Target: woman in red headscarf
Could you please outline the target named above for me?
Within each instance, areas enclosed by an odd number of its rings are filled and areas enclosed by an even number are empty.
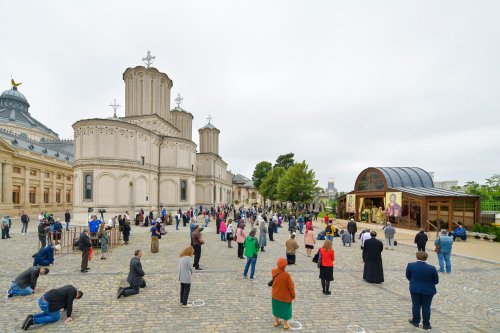
[[[276,327],[281,324],[280,318],[284,320],[284,329],[288,330],[290,326],[288,321],[292,318],[292,302],[295,298],[295,291],[293,282],[290,274],[284,270],[287,265],[287,260],[284,258],[278,258],[277,267],[272,270],[273,283],[272,284],[272,311],[275,318],[274,326]]]

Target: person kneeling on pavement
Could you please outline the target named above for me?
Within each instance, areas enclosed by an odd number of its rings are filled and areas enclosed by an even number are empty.
[[[117,299],[123,296],[126,297],[133,295],[138,294],[141,288],[146,288],[146,283],[144,279],[145,273],[142,268],[142,264],[141,264],[140,260],[142,256],[142,250],[136,250],[133,257],[130,262],[130,266],[127,281],[131,286],[126,288],[118,287]]]
[[[72,307],[74,299],[79,299],[83,296],[83,292],[70,285],[66,285],[66,286],[56,289],[51,290],[45,294],[39,299],[38,303],[42,313],[27,316],[22,325],[22,330],[28,330],[29,327],[34,324],[44,324],[56,322],[60,320],[60,309],[66,309],[67,318],[63,323],[68,323],[72,321]]]
[[[54,263],[54,252],[55,250],[53,245],[49,244],[48,246],[40,249],[37,253],[32,256],[34,260],[33,265],[34,266],[46,266],[53,265]]]
[[[24,296],[32,294],[38,291],[38,288],[36,288],[37,282],[39,275],[46,275],[49,273],[49,269],[45,267],[41,268],[39,267],[30,267],[15,278],[10,287],[8,291],[8,297],[19,296]]]

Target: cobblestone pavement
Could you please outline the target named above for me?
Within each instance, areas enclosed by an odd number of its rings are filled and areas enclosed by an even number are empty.
[[[49,276],[39,278],[39,286],[42,292],[71,283],[84,291],[84,297],[74,303],[74,323],[66,324],[60,322],[30,329],[39,332],[276,332],[283,328],[272,328],[271,291],[267,284],[270,279],[270,271],[279,256],[284,256],[284,243],[288,235],[282,228],[275,237],[276,242],[269,242],[265,253],[259,254],[255,282],[242,279],[244,261],[237,258],[236,247],[228,249],[226,244],[220,241],[212,223],[204,232],[206,242],[202,250],[201,266],[205,269],[194,274],[190,300],[203,300],[206,305],[189,309],[179,308],[179,285],[177,279],[178,252],[190,243],[188,227],[175,232],[175,227],[168,226],[168,235],[160,240],[160,253],[150,253],[150,238],[146,228],[133,227],[130,245],[115,248],[104,261],[98,260],[98,254],[90,263],[91,270],[87,275],[79,272],[80,254],[59,254]],[[294,327],[298,328],[300,323],[302,332],[417,332],[422,329],[413,328],[407,321],[411,314],[411,303],[404,272],[407,262],[414,260],[415,249],[405,246],[383,252],[385,283],[378,285],[367,284],[362,279],[362,267],[361,252],[357,242],[351,247],[343,247],[337,237],[334,241],[335,257],[335,280],[332,285],[333,296],[322,295],[317,268],[305,254],[303,239],[299,234],[300,251],[297,256],[297,266],[287,268],[295,282],[297,298],[293,305]],[[499,280],[500,266],[470,259],[452,257],[453,271],[450,275],[440,275],[441,281],[434,301],[431,322],[434,332],[497,332],[500,325]],[[1,259],[0,264],[0,284],[5,291],[16,275],[31,265],[31,255],[36,251],[36,237],[34,225],[30,225],[30,233],[22,236],[17,229],[12,231],[12,240],[0,240]],[[40,295],[11,298],[0,297],[0,332],[19,332],[21,323],[27,314],[39,312],[37,301]],[[130,259],[137,248],[145,250],[142,260],[148,286],[137,295],[116,300],[116,289],[126,278]],[[429,262],[437,266],[436,255],[431,251]]]

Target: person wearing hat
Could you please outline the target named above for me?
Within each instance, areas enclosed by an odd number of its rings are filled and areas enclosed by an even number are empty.
[[[11,223],[10,219],[8,215],[4,215],[4,217],[0,220],[0,224],[2,231],[2,239],[6,239],[11,238],[9,234]]]
[[[289,321],[292,317],[292,301],[296,298],[294,283],[289,273],[285,271],[287,264],[287,260],[284,258],[279,258],[277,262],[277,267],[272,270],[272,312],[275,319],[274,326],[276,327],[281,324],[280,318],[284,320],[284,324],[283,328],[286,330],[290,329]]]
[[[295,264],[296,255],[296,251],[299,247],[299,246],[295,238],[296,237],[296,233],[295,232],[290,235],[290,237],[286,242],[286,251],[287,263],[291,265]]]
[[[354,244],[355,242],[355,235],[357,231],[357,225],[353,218],[351,218],[347,225],[347,229],[349,234],[351,235],[351,239]]]
[[[83,273],[87,273],[89,269],[88,264],[90,252],[92,245],[90,238],[90,234],[88,229],[84,227],[83,231],[80,236],[78,242],[78,246],[81,252],[82,252],[81,271]]]

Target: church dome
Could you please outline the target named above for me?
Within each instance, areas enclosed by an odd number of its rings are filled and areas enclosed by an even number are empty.
[[[16,89],[11,89],[4,91],[0,96],[0,98],[4,99],[4,98],[22,101],[23,102],[28,103],[28,102],[25,96]]]

